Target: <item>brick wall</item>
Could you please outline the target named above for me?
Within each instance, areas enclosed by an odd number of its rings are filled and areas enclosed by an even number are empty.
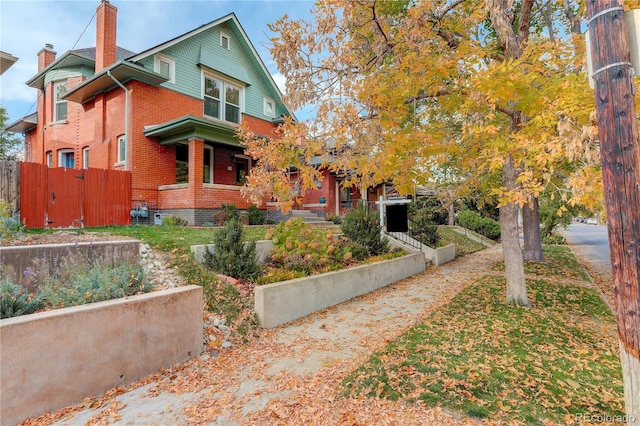
[[[161,209],[204,209],[206,216],[210,216],[209,209],[217,209],[223,204],[234,204],[243,210],[252,205],[240,195],[240,186],[236,182],[236,163],[231,162],[231,154],[242,152],[239,148],[234,149],[223,145],[214,145],[214,184],[230,185],[230,188],[208,187],[199,186],[202,181],[202,168],[193,168],[193,177],[199,183],[192,188],[158,191],[158,186],[175,184],[175,145],[160,145],[156,138],[146,138],[143,133],[146,126],[161,124],[188,115],[203,117],[202,100],[161,87],[153,86],[137,81],[131,81],[125,84],[129,92],[130,99],[129,138],[129,156],[127,164],[117,164],[118,150],[118,137],[125,134],[125,91],[119,88],[100,94],[83,105],[71,102],[67,103],[68,121],[52,124],[53,108],[53,85],[48,83],[45,94],[38,99],[38,127],[25,138],[34,146],[30,156],[33,162],[45,163],[47,150],[53,153],[53,166],[58,167],[58,153],[60,149],[74,149],[75,168],[82,168],[82,148],[89,148],[89,166],[93,168],[116,169],[129,169],[132,173],[132,199],[146,202]],[[273,137],[276,126],[270,122],[246,115],[242,117],[256,133]],[[199,141],[197,150],[190,155],[190,161],[202,165],[202,146],[205,141]],[[72,77],[68,83],[68,88],[73,87],[83,81],[83,77]]]

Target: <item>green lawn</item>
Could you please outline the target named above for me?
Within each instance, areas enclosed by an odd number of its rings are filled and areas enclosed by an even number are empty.
[[[442,405],[470,416],[502,421],[515,421],[528,424],[542,424],[546,421],[574,424],[578,414],[609,415],[623,415],[624,407],[621,369],[619,362],[615,319],[595,290],[578,285],[562,284],[560,280],[577,261],[568,249],[562,250],[546,247],[544,252],[550,264],[538,267],[528,265],[527,270],[537,272],[536,279],[528,280],[530,308],[505,305],[505,280],[502,276],[489,275],[479,278],[445,306],[373,356],[344,382],[344,391],[347,395],[400,399],[413,403],[422,401],[429,406]],[[581,277],[582,273],[574,272],[571,277]]]
[[[456,257],[462,257],[468,254],[479,251],[485,248],[485,245],[466,237],[466,236],[454,231],[451,226],[439,226],[437,231],[440,237],[440,242],[442,246],[450,244],[455,244],[456,248]],[[468,233],[479,236],[479,235],[471,231],[467,230]],[[485,240],[490,241],[485,237],[481,237]]]
[[[191,245],[208,244],[212,244],[215,231],[220,228],[214,227],[194,227],[172,226],[136,225],[134,226],[112,226],[104,227],[86,228],[86,232],[105,232],[114,235],[121,235],[139,239],[149,244],[154,248],[168,252],[175,250],[182,252],[188,252]],[[268,226],[244,226],[244,232],[246,240],[256,240],[263,239]]]

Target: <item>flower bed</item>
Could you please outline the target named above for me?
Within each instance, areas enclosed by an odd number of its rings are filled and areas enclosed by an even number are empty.
[[[311,313],[375,290],[400,280],[424,271],[425,267],[424,253],[417,253],[395,259],[363,265],[348,269],[330,272],[266,285],[256,286],[254,292],[255,310],[264,327],[271,328],[303,317]]]

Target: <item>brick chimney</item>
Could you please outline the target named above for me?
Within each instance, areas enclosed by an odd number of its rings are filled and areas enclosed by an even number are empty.
[[[53,45],[48,43],[37,53],[38,58],[38,73],[44,69],[48,66],[55,61],[57,52],[53,50]]]
[[[109,3],[109,0],[103,0],[97,10],[96,46],[96,52],[95,71],[96,73],[116,62],[116,37],[117,15],[117,8]]]

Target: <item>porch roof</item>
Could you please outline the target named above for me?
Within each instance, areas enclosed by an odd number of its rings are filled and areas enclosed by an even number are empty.
[[[93,98],[98,94],[103,92],[107,92],[117,87],[116,83],[111,76],[112,76],[121,83],[125,83],[130,80],[135,79],[153,85],[158,85],[169,80],[168,78],[130,62],[124,61],[120,61],[101,71],[88,80],[69,90],[62,98],[66,100],[79,103],[83,103]]]
[[[33,129],[37,126],[37,113],[33,113],[33,114],[23,117],[12,123],[6,127],[6,130],[13,133],[21,133],[23,134],[28,132]]]
[[[187,115],[161,124],[150,126],[145,126],[143,133],[146,137],[154,137],[158,138],[161,145],[169,145],[178,143],[193,138],[199,138],[207,141],[240,147],[242,146],[236,134],[236,128],[231,125],[202,118],[191,115]]]

